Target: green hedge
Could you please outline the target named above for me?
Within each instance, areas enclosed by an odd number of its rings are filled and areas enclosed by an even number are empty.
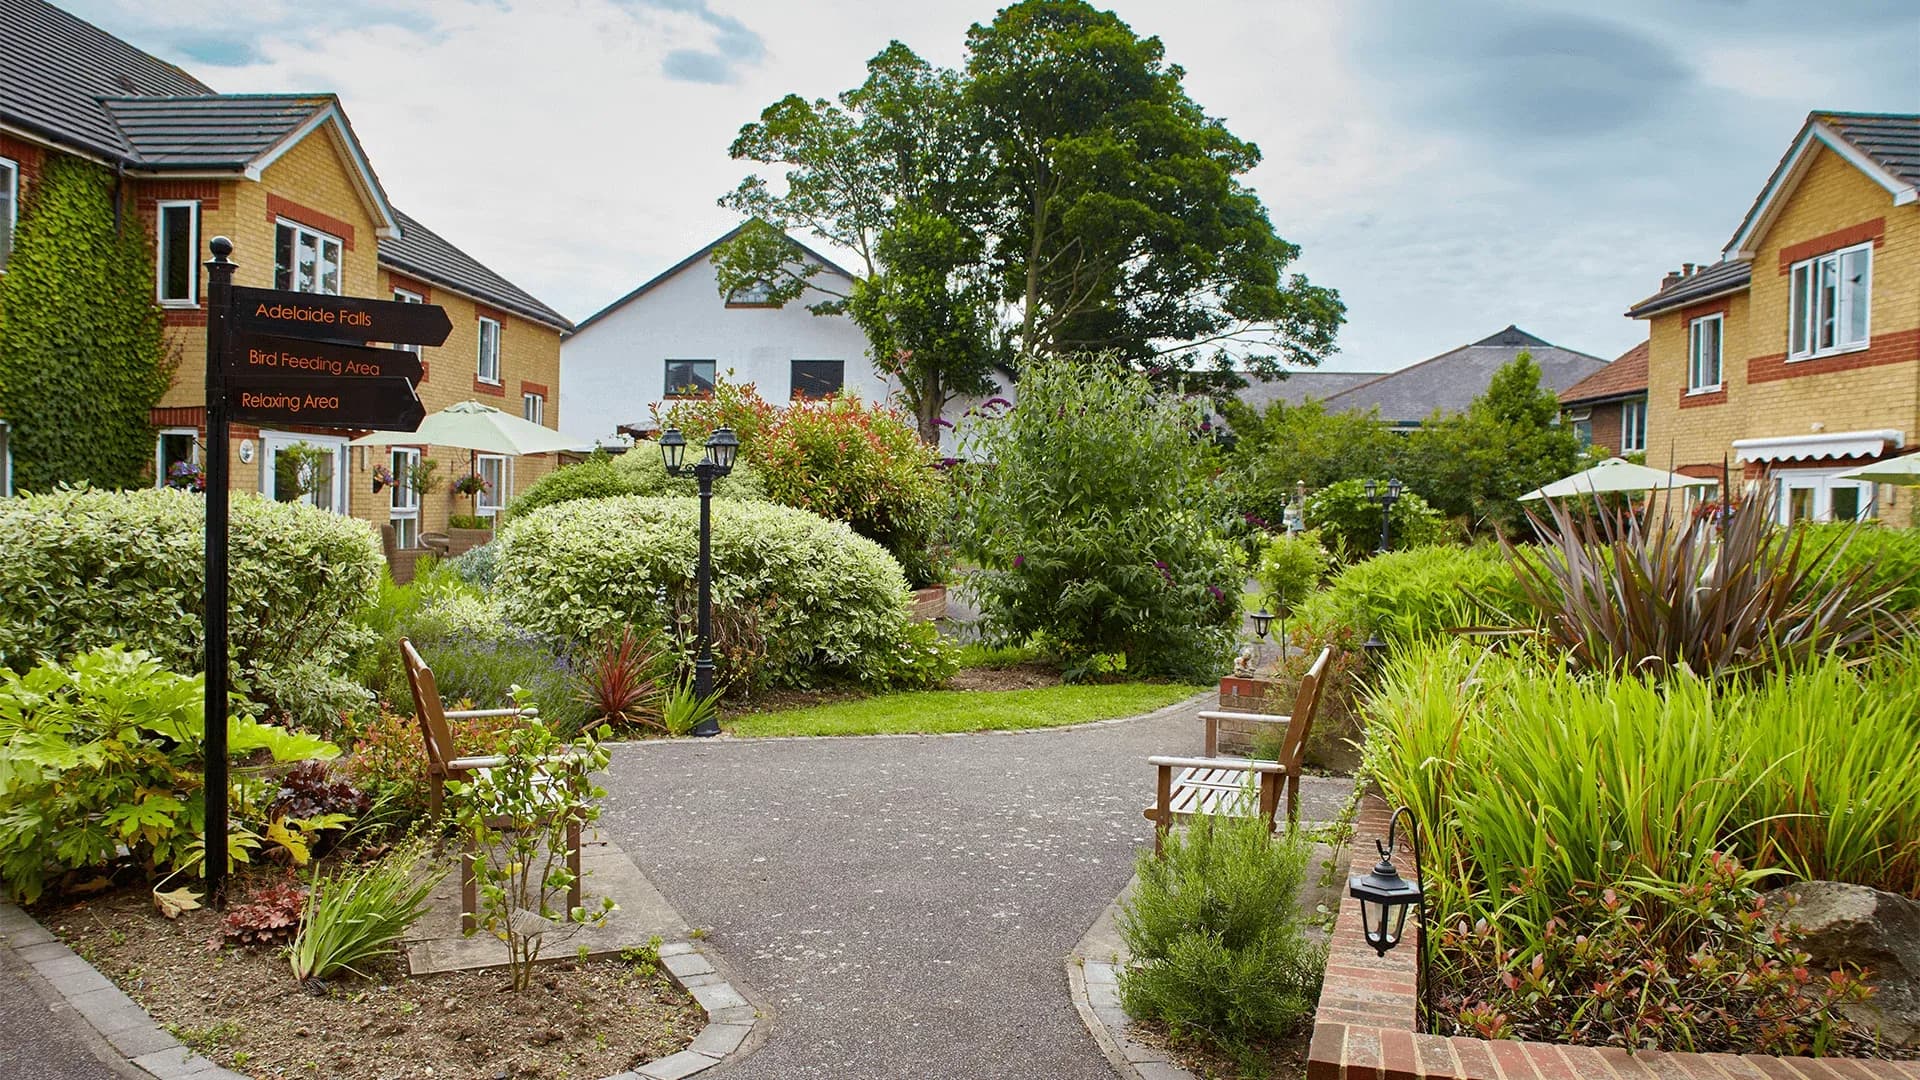
[[[907,629],[908,593],[900,566],[883,548],[840,523],[772,504],[731,500],[713,504],[714,599],[723,661],[755,680],[795,686],[844,677],[871,684],[896,681],[914,648]],[[675,623],[692,611],[698,538],[698,503],[694,499],[625,497],[571,502],[538,510],[510,524],[499,539],[497,597],[509,624],[580,646],[627,623],[643,629]],[[664,588],[669,606],[659,603]]]
[[[76,488],[0,502],[0,658],[16,672],[115,642],[150,651],[173,672],[192,672],[202,668],[204,499],[172,488],[115,492]],[[366,636],[354,619],[371,602],[383,567],[379,543],[365,523],[308,507],[239,494],[233,499],[230,550],[230,648],[236,691],[301,725],[330,732],[341,710],[365,703],[366,693],[335,673]]]
[[[1920,614],[1920,529],[1890,529],[1878,525],[1824,524],[1801,526],[1805,534],[1805,550],[1810,553],[1828,550],[1831,544],[1841,575],[1849,575],[1864,568],[1869,590],[1891,590],[1891,608],[1912,617]]]
[[[677,479],[666,476],[657,443],[642,441],[620,456],[595,455],[585,461],[558,469],[532,484],[507,507],[507,521],[546,506],[584,499],[595,499],[629,495],[646,496],[697,495],[697,482],[692,479]],[[741,459],[729,475],[715,482],[714,493],[717,498],[765,499],[765,489],[757,469]]]
[[[1472,546],[1436,545],[1391,552],[1347,567],[1297,609],[1297,619],[1321,636],[1348,629],[1361,639],[1376,629],[1388,643],[1401,644],[1458,627],[1513,623],[1524,609],[1517,600],[1515,575],[1500,549],[1488,543]]]

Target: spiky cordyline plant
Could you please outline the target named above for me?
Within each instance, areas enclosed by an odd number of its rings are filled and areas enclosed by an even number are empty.
[[[1521,593],[1540,618],[1548,636],[1586,667],[1660,674],[1683,666],[1704,677],[1733,676],[1746,672],[1797,668],[1824,652],[1853,652],[1909,626],[1889,609],[1890,590],[1874,591],[1864,583],[1864,569],[1843,576],[1834,557],[1848,536],[1810,548],[1801,532],[1775,526],[1773,498],[1761,495],[1706,517],[1674,513],[1670,505],[1646,521],[1630,513],[1597,512],[1577,514],[1549,502],[1550,520],[1527,512],[1541,543],[1538,556],[1520,553],[1503,535],[1502,545],[1515,567]]]

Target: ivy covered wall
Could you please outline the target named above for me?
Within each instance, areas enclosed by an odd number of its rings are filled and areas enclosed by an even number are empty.
[[[151,241],[130,202],[119,226],[115,225],[113,176],[106,169],[67,155],[49,154],[37,180],[25,190],[8,269],[0,278],[0,418],[10,422],[15,491],[46,491],[60,483],[87,482],[99,487],[136,487],[149,483],[156,439],[150,414],[171,381],[174,364],[163,346],[161,314],[155,303],[155,263]]]

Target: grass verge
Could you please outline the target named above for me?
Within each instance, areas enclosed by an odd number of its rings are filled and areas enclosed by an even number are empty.
[[[1070,685],[1007,691],[965,691],[943,690],[904,692],[816,706],[739,716],[724,723],[729,734],[747,737],[817,735],[929,734],[1055,727],[1142,714],[1200,693],[1205,687],[1159,683],[1120,683],[1097,685]]]

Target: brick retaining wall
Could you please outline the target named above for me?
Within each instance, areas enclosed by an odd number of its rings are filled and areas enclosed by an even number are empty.
[[[1380,958],[1364,941],[1358,902],[1348,895],[1342,901],[1329,949],[1327,968],[1309,1053],[1308,1080],[1622,1080],[1920,1080],[1920,1062],[1829,1058],[1783,1058],[1754,1055],[1672,1053],[1430,1035],[1418,1031],[1416,977],[1420,930],[1411,916],[1401,945]],[[1366,874],[1379,859],[1371,841],[1386,836],[1390,808],[1376,795],[1367,795],[1354,827],[1352,874]],[[1394,858],[1402,876],[1411,879],[1414,866],[1404,836]]]

